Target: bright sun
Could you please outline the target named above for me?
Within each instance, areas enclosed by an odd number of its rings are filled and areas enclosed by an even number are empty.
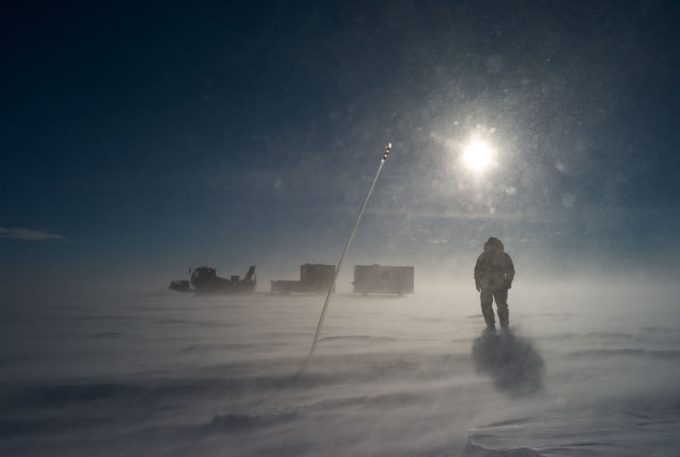
[[[474,141],[465,147],[462,158],[466,165],[473,170],[477,171],[481,171],[488,166],[491,161],[491,149],[486,143],[479,141]]]

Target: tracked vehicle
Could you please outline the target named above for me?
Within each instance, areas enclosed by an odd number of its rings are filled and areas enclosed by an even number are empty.
[[[229,279],[218,277],[215,268],[205,266],[189,269],[191,275],[190,280],[175,280],[171,281],[169,288],[179,292],[202,294],[219,294],[252,293],[256,285],[255,265],[252,265],[242,280],[238,275],[232,275]]]

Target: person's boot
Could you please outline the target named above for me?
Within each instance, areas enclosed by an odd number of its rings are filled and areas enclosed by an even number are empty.
[[[485,321],[487,328],[487,329],[491,329],[495,330],[495,318],[492,307],[483,307],[482,310]]]
[[[507,329],[509,325],[509,311],[507,307],[503,308],[498,309],[499,318],[501,329]]]

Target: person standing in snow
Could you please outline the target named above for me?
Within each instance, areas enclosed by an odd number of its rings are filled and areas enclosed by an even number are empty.
[[[474,276],[476,288],[480,295],[482,313],[488,329],[495,329],[495,319],[492,305],[495,298],[499,321],[502,328],[507,328],[509,324],[509,313],[507,300],[508,292],[512,285],[515,273],[513,262],[510,257],[504,250],[503,242],[494,237],[490,237],[484,245],[484,251],[478,258],[474,270]]]

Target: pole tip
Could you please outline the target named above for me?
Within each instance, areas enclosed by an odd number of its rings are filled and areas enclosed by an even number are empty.
[[[385,151],[383,155],[382,160],[385,161],[389,153],[391,148],[392,148],[392,144],[391,143],[387,143]]]

